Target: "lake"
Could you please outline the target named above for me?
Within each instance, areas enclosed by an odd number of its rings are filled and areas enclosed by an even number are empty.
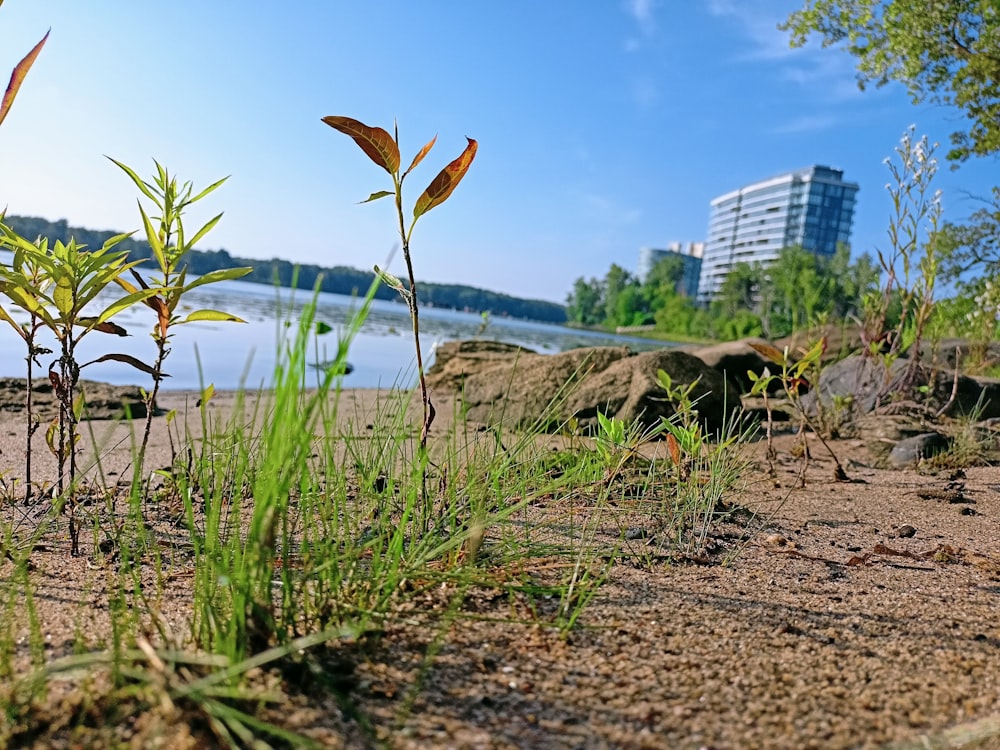
[[[211,382],[218,389],[253,388],[271,385],[279,334],[288,332],[279,320],[291,320],[293,332],[304,304],[312,298],[311,292],[240,281],[228,281],[194,289],[183,299],[181,313],[204,308],[221,310],[246,319],[246,324],[197,322],[176,327],[170,354],[163,369],[172,376],[163,381],[162,389],[191,391]],[[478,337],[522,345],[541,353],[555,353],[582,346],[625,345],[639,352],[671,345],[662,341],[579,330],[550,324],[491,316],[484,329],[481,314],[425,307],[420,309],[421,341],[426,367],[433,363],[433,346],[440,342]],[[345,387],[411,387],[417,382],[411,324],[405,303],[375,300],[359,335],[353,341],[348,359],[354,369],[344,380]],[[151,309],[141,305],[114,318],[130,334],[124,338],[92,331],[80,343],[78,361],[86,362],[109,352],[129,354],[151,364],[156,352],[150,333],[155,318]],[[323,293],[318,296],[316,319],[330,325],[332,332],[316,337],[310,362],[320,362],[334,358],[339,336],[361,301],[347,296]],[[148,385],[148,376],[125,364],[109,361],[84,367],[80,377],[118,384]],[[23,341],[6,325],[0,325],[0,376],[25,376]],[[43,355],[39,360],[46,369],[55,355]],[[23,319],[5,301],[5,305],[19,321]],[[41,344],[56,349],[51,341],[40,339]]]

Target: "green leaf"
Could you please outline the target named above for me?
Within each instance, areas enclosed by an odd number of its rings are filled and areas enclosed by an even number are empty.
[[[324,335],[329,333],[333,331],[333,327],[323,321],[317,321],[315,325],[316,335]],[[1,307],[0,311],[2,311]]]
[[[229,175],[217,181],[204,189],[195,196],[184,201],[185,205],[197,202],[215,190],[229,179]],[[191,245],[194,241],[193,239]]]
[[[206,309],[190,312],[180,323],[185,323],[201,321],[232,322],[245,323],[246,321],[234,315],[224,312]]]
[[[368,126],[352,118],[340,116],[327,116],[321,120],[331,127],[350,136],[375,164],[383,168],[391,175],[395,176],[399,169],[400,163],[400,156],[397,144],[386,130],[381,128]]]
[[[62,273],[56,280],[56,286],[53,292],[53,301],[57,310],[64,319],[68,318],[73,310],[74,302],[74,292],[71,279],[66,273]]]
[[[11,317],[9,313],[0,305],[0,319],[7,321],[11,326],[21,337],[27,344],[28,338],[26,333],[19,323]]]
[[[123,163],[109,156],[105,156],[111,161],[122,169],[132,180],[140,191],[148,197],[152,201],[160,206],[160,199],[142,179],[129,167]]]
[[[194,288],[207,284],[236,279],[246,275],[252,271],[252,267],[239,267],[241,268],[223,269],[218,269],[202,275],[190,283],[183,287],[182,291],[186,292]]]
[[[9,111],[23,81],[47,40],[50,30],[43,37],[19,63],[14,69],[0,104],[0,123],[3,122]]]
[[[224,213],[220,213],[207,223],[189,240],[183,244],[183,249],[186,250],[193,247],[197,243],[210,231],[212,230],[222,217]]]
[[[396,193],[389,191],[378,191],[371,194],[368,198],[364,200],[359,202],[361,204],[368,203],[385,197],[394,196]]]
[[[164,246],[160,239],[158,231],[154,227],[150,219],[146,213],[140,202],[137,201],[142,219],[147,240],[154,254],[154,257],[161,271],[165,274],[168,270],[168,265],[164,250]]]
[[[145,289],[125,296],[115,301],[104,309],[97,317],[98,324],[106,322],[115,315],[132,306],[154,296],[158,291],[154,289]]]
[[[478,146],[477,141],[467,138],[468,143],[466,148],[460,156],[454,160],[441,171],[418,199],[414,207],[413,214],[414,220],[446,200],[464,177],[475,157]]]
[[[381,269],[378,265],[374,265],[374,271],[377,277],[384,283],[391,288],[401,293],[407,293],[402,283],[399,278]]]

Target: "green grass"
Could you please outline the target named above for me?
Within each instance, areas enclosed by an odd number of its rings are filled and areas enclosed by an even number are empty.
[[[4,548],[12,552],[0,584],[5,625],[0,630],[0,743],[55,738],[38,734],[53,680],[88,688],[87,708],[74,703],[60,736],[87,737],[95,713],[121,722],[138,715],[167,716],[166,706],[181,712],[215,743],[236,747],[262,741],[309,746],[277,723],[259,720],[256,708],[282,701],[259,672],[327,674],[325,665],[403,622],[415,607],[436,634],[426,652],[424,674],[454,623],[470,615],[463,609],[467,592],[485,588],[527,601],[531,620],[564,635],[586,625],[586,610],[619,560],[653,566],[704,554],[711,527],[728,512],[724,497],[737,490],[746,467],[735,426],[709,442],[688,420],[663,429],[684,439],[684,459],[642,454],[651,437],[628,425],[609,427],[618,438],[596,440],[564,430],[563,447],[555,450],[536,432],[477,431],[459,416],[423,451],[412,420],[411,392],[390,391],[371,414],[342,414],[341,377],[333,367],[311,383],[310,352],[318,347],[314,305],[308,305],[297,325],[287,328],[270,391],[241,394],[227,418],[210,409],[212,388],[203,389],[201,405],[170,420],[176,464],[169,470],[104,489],[103,501],[79,510],[93,532],[82,540],[92,565],[105,569],[109,585],[80,599],[81,615],[96,602],[109,610],[110,632],[98,639],[78,624],[73,655],[47,658],[33,593],[32,546],[66,525],[52,509],[29,525],[11,503],[2,529]],[[159,613],[178,571],[190,571],[188,632],[173,632]],[[342,362],[368,311],[370,293],[340,338],[336,358]],[[316,678],[362,726],[372,726],[353,710],[350,697],[329,676]],[[150,520],[171,504],[178,509],[170,532]],[[641,545],[626,533],[638,523],[653,530]],[[398,708],[402,717],[421,687],[418,679]],[[551,414],[539,416],[539,425],[553,422]]]

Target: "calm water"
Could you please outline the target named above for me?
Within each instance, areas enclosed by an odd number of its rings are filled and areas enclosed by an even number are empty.
[[[160,386],[165,389],[195,389],[212,382],[219,390],[270,385],[275,364],[280,318],[297,323],[302,306],[312,293],[232,280],[191,291],[182,312],[204,308],[226,311],[245,319],[248,323],[193,323],[177,327],[165,369],[171,376]],[[344,380],[345,387],[412,386],[416,380],[411,327],[405,303],[376,300],[359,335],[353,341],[348,359],[355,369]],[[478,337],[518,344],[543,353],[554,353],[581,346],[626,345],[636,350],[662,347],[665,343],[641,338],[600,334],[541,323],[492,317]],[[151,364],[156,350],[148,333],[153,325],[153,312],[142,305],[114,319],[130,333],[126,338],[92,332],[81,342],[78,359],[83,363],[110,352],[127,353]],[[483,323],[481,315],[434,308],[420,309],[421,339],[426,365],[432,364],[434,343],[476,337]],[[318,297],[317,318],[332,327],[332,332],[316,338],[310,361],[321,362],[334,357],[339,337],[358,301],[346,296],[323,293]],[[25,376],[23,343],[7,325],[0,322],[0,376]],[[148,376],[124,363],[110,362],[85,366],[81,377],[114,383],[148,385]],[[44,369],[48,367],[53,355],[40,357]]]

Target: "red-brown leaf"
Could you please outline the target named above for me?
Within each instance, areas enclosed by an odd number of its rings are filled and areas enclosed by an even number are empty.
[[[408,174],[420,163],[435,144],[437,136],[435,135],[417,154],[412,161],[410,165],[404,173],[404,177]]]
[[[769,344],[754,342],[747,342],[749,346],[763,356],[776,364],[781,365],[785,365],[785,356],[784,352]]]
[[[43,37],[13,70],[11,77],[0,104],[0,124],[4,120],[12,105],[15,97],[23,81],[48,38],[50,32],[47,32]]]
[[[155,376],[157,375],[155,368],[130,355],[121,353],[109,353],[88,362],[80,367],[85,367],[91,364],[109,361],[115,361],[127,364],[145,373]],[[160,378],[170,377],[168,374],[160,372],[158,376]]]
[[[679,466],[681,461],[681,452],[679,443],[672,433],[667,433],[666,438],[667,448],[675,466]]]
[[[369,157],[374,162],[392,175],[397,174],[400,164],[400,156],[398,147],[390,134],[382,128],[368,126],[355,119],[341,116],[326,116],[322,121],[337,130],[350,136]]]
[[[466,148],[460,156],[444,168],[434,179],[416,202],[413,213],[415,219],[446,200],[451,194],[465,175],[475,157],[478,146],[477,141],[467,138],[468,143]]]
[[[103,333],[112,334],[120,336],[128,336],[127,330],[113,322],[107,321],[95,323],[97,319],[93,317],[81,317],[77,319],[77,323],[82,326],[91,326],[92,329]]]

